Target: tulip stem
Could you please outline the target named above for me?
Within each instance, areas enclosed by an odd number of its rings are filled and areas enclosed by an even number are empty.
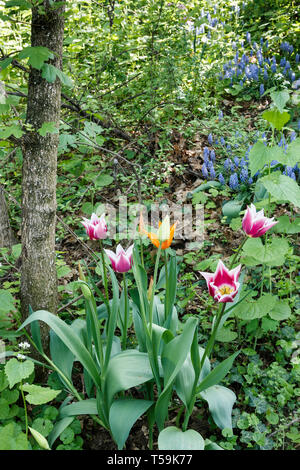
[[[102,240],[100,240],[100,248],[101,256],[103,271],[103,275],[104,285],[106,300],[106,305],[109,317],[110,319],[110,309],[109,302],[108,287],[107,276],[106,265],[104,256],[104,252]]]
[[[231,268],[233,267],[240,252],[248,237],[245,237],[244,239],[237,250],[231,262],[229,269],[233,269]]]
[[[122,342],[122,347],[124,351],[126,348],[127,339],[127,335],[128,315],[128,303],[127,286],[126,277],[125,273],[123,273],[123,277],[124,293],[125,304],[124,315],[123,333]]]
[[[151,295],[149,313],[149,330],[150,336],[152,339],[152,332],[153,312],[153,306],[154,298],[156,287],[157,275],[159,263],[161,252],[161,244],[160,242],[157,252],[155,267],[154,271],[153,282],[152,290]]]
[[[169,293],[168,278],[168,262],[167,251],[165,250],[164,254],[165,272],[165,280],[166,278],[165,285],[165,299],[164,306],[165,322],[167,319],[167,315],[168,297]]]
[[[206,357],[209,357],[214,345],[217,332],[219,325],[225,309],[227,303],[223,303],[217,314],[215,323],[210,337],[200,362],[200,374]]]

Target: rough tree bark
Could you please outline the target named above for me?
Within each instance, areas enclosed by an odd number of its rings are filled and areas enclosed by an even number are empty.
[[[5,197],[4,194],[3,188],[0,184],[0,248],[4,247],[8,247],[10,248],[15,242],[15,238],[12,230],[10,224]]]
[[[52,84],[41,77],[41,71],[31,68],[29,75],[26,122],[34,128],[25,134],[22,141],[23,163],[22,186],[22,256],[21,279],[21,306],[23,319],[28,317],[30,305],[34,311],[43,308],[55,314],[57,306],[57,282],[55,260],[56,190],[57,160],[58,134],[48,133],[43,137],[37,132],[44,122],[55,122],[59,126],[61,102],[61,84],[58,79]],[[45,46],[54,53],[54,59],[49,62],[56,67],[61,68],[64,27],[64,3],[59,0],[52,1],[46,0],[41,4],[44,8],[44,13],[34,7],[32,11],[31,38],[31,46]],[[48,351],[49,337],[47,326],[43,323],[40,328],[44,349]]]

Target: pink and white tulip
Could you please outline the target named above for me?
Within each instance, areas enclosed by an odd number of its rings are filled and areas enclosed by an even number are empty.
[[[256,209],[253,203],[251,206],[247,206],[247,209],[242,222],[242,226],[245,233],[250,237],[255,238],[259,237],[263,235],[273,226],[279,222],[274,220],[274,218],[268,218],[264,216],[264,209],[256,213]]]
[[[120,244],[119,244],[116,249],[116,253],[108,249],[104,250],[111,262],[113,270],[116,272],[123,273],[127,272],[131,269],[133,260],[132,253],[134,245],[132,245],[125,251]]]
[[[104,212],[99,218],[95,213],[93,213],[90,219],[83,218],[83,222],[81,222],[84,226],[86,230],[86,232],[90,239],[91,240],[105,239],[107,236],[107,225],[105,220],[105,216]]]
[[[238,280],[241,268],[241,265],[229,271],[220,259],[215,273],[199,272],[205,278],[210,295],[216,300],[223,303],[232,302],[238,291],[240,284]]]

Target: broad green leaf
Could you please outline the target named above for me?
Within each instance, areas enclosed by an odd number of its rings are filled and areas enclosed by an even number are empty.
[[[236,395],[229,389],[223,386],[215,385],[206,389],[200,393],[201,397],[206,400],[209,406],[209,410],[217,426],[221,429],[227,428],[232,429],[232,419],[231,417],[233,404],[235,403],[236,399]]]
[[[283,149],[277,146],[273,147],[266,146],[263,142],[257,141],[253,146],[250,151],[249,156],[249,167],[251,172],[251,176],[254,176],[257,171],[261,170],[264,166],[269,164],[274,160],[280,160],[281,154],[283,154]]]
[[[233,200],[231,200],[227,202],[222,206],[222,211],[223,215],[229,218],[229,219],[238,217],[238,215],[239,215],[243,205],[243,201]]]
[[[55,441],[66,428],[73,422],[74,418],[72,417],[66,417],[55,423],[55,424],[51,432],[48,437],[49,446],[51,447]]]
[[[214,442],[210,441],[212,440],[206,439],[205,440],[205,446],[204,450],[224,450],[224,449]]]
[[[0,420],[3,420],[8,418],[10,409],[9,406],[8,401],[4,398],[1,395],[0,400]]]
[[[44,63],[41,70],[42,70],[42,77],[51,83],[55,82],[56,78],[56,66],[55,68],[52,64],[48,64]]]
[[[8,313],[14,310],[15,308],[14,303],[15,301],[13,297],[9,291],[8,290],[0,289],[0,312]]]
[[[35,405],[39,405],[47,403],[53,400],[61,391],[62,390],[54,390],[48,387],[42,387],[37,385],[31,384],[24,384],[23,386],[23,390],[28,393],[26,396],[26,401],[31,404]]]
[[[86,414],[91,415],[97,415],[98,412],[97,407],[96,399],[94,398],[90,398],[92,399],[88,399],[80,401],[75,402],[69,405],[64,406],[60,410],[60,418],[64,419],[65,418],[73,416],[84,415]]]
[[[227,374],[232,366],[234,360],[239,353],[241,351],[237,351],[237,352],[233,354],[229,357],[216,366],[202,381],[197,388],[197,393],[198,393],[202,392],[208,388],[218,384]]]
[[[15,423],[16,422],[12,422],[0,428],[0,450],[28,450],[28,442],[25,433],[20,431],[20,426]]]
[[[288,301],[278,300],[277,301],[272,309],[269,313],[269,315],[273,320],[280,321],[287,319],[290,316],[291,312]]]
[[[15,125],[7,126],[3,129],[0,129],[0,139],[6,139],[10,137],[12,134],[15,138],[19,139],[24,133],[24,132],[21,128],[21,126],[14,124]]]
[[[69,349],[61,339],[57,335],[57,334],[50,330],[50,350],[51,358],[54,363],[64,374],[72,383],[72,373],[73,365],[75,358],[74,354]]]
[[[112,403],[114,395],[121,390],[126,390],[151,380],[153,376],[149,361],[148,354],[140,352],[136,350],[126,350],[114,356],[109,362],[105,384],[105,393],[108,410]]]
[[[28,57],[28,64],[37,69],[40,70],[45,62],[49,59],[53,59],[54,57],[53,53],[47,48],[42,46],[35,46],[33,47],[27,47],[22,50],[18,55],[18,59],[23,59]]]
[[[101,174],[96,178],[95,183],[94,181],[96,187],[102,187],[109,186],[114,180],[114,179],[111,175],[107,174]]]
[[[160,395],[155,407],[155,416],[159,429],[162,429],[168,408],[168,405],[173,384],[176,377],[184,363],[190,351],[194,335],[198,322],[197,318],[189,318],[184,327],[183,332],[165,345],[161,355],[161,361],[163,370],[164,384],[164,390]]]
[[[11,389],[15,384],[20,382],[24,379],[28,378],[32,374],[34,370],[34,364],[31,360],[19,361],[15,358],[12,358],[6,363],[5,368],[5,372]]]
[[[281,130],[284,125],[288,122],[290,118],[290,114],[289,113],[285,111],[281,112],[277,109],[271,109],[273,110],[268,110],[263,113],[262,115],[263,119],[264,119],[269,122],[272,126],[278,130]]]
[[[41,127],[42,128],[38,129],[38,133],[43,137],[45,137],[47,133],[53,134],[57,134],[59,132],[57,126],[58,125],[54,122],[44,122]]]
[[[284,112],[284,108],[286,104],[289,100],[290,96],[288,91],[286,90],[283,90],[279,91],[274,91],[270,93],[271,98],[276,106],[280,113],[282,113]]]
[[[300,138],[298,137],[292,142],[288,145],[286,150],[282,148],[276,147],[281,150],[277,153],[277,157],[273,159],[277,160],[280,163],[288,166],[293,167],[298,163],[300,162]]]
[[[46,450],[50,450],[50,448],[47,439],[41,434],[37,431],[31,427],[30,426],[28,427],[32,435],[38,444],[41,448]]]
[[[300,217],[296,217],[295,220],[291,220],[289,216],[288,215],[284,215],[277,218],[278,222],[272,229],[275,233],[283,233],[290,234],[299,233],[300,231]]]
[[[235,310],[235,315],[239,318],[243,320],[250,321],[257,318],[261,318],[267,315],[273,308],[278,300],[277,296],[273,296],[270,294],[266,294],[262,296],[257,300],[247,299],[239,304]]]
[[[266,264],[269,266],[278,266],[282,265],[285,261],[285,256],[289,249],[289,245],[286,239],[275,238],[267,245],[263,245],[261,238],[249,238],[246,242],[243,247],[243,255],[246,257],[242,259],[245,265],[254,266],[260,264]]]
[[[279,171],[275,171],[275,172],[261,178],[260,180],[263,184],[269,193],[279,201],[286,201],[290,202],[296,206],[296,207],[300,207],[300,188],[296,181],[289,177],[290,176],[282,175]]]
[[[127,398],[116,400],[112,403],[109,414],[109,418],[110,428],[113,435],[114,439],[118,446],[118,450],[122,450],[127,439],[130,431],[133,425],[142,414],[146,412],[153,403],[152,401]]]
[[[195,378],[195,374],[190,355],[188,355],[187,359],[186,359],[176,377],[174,384],[176,392],[180,398],[188,409],[193,398],[192,394]],[[209,359],[206,357],[202,368],[198,382],[199,383],[208,375],[211,369]],[[200,361],[204,353],[204,349],[199,346],[199,351]]]
[[[3,70],[9,66],[13,60],[13,57],[9,57],[0,61],[0,69]]]
[[[67,87],[73,87],[74,84],[73,83],[72,79],[66,75],[63,71],[57,68],[55,68],[56,74],[59,79],[60,79],[61,83]]]
[[[227,343],[225,342],[230,342],[234,341],[237,337],[237,333],[231,330],[230,328],[226,327],[222,327],[218,329],[216,336],[216,340],[222,342]]]
[[[9,383],[6,376],[4,369],[0,369],[0,393],[8,387]]]
[[[159,450],[204,450],[204,440],[200,434],[196,431],[191,429],[184,432],[180,429],[174,426],[171,426],[164,429],[159,433],[158,440],[158,446]]]
[[[19,330],[36,320],[44,321],[61,339],[87,371],[94,381],[95,385],[101,388],[100,374],[98,368],[89,352],[76,333],[72,330],[73,329],[57,316],[49,312],[41,310],[31,314],[29,318],[22,324]]]

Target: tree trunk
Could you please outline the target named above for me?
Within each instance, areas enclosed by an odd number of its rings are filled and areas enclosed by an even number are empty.
[[[10,248],[15,242],[15,238],[12,230],[10,224],[5,197],[4,194],[3,188],[0,184],[0,248],[4,247],[8,247]]]
[[[55,313],[57,306],[57,281],[55,259],[56,194],[57,160],[58,134],[48,133],[43,138],[37,131],[46,122],[54,122],[59,126],[61,102],[61,84],[58,79],[51,83],[42,78],[40,70],[31,68],[29,76],[27,109],[26,122],[32,126],[32,130],[25,134],[22,142],[23,162],[22,187],[22,257],[21,280],[21,307],[23,320],[28,317],[30,305],[34,311],[42,309]],[[56,9],[56,3],[64,3],[56,0],[50,4],[49,0],[45,0],[42,5],[44,9],[44,14],[36,8],[32,9],[31,47],[42,46],[46,47],[54,53],[54,59],[49,62],[56,67],[61,68],[64,27],[63,5]],[[44,323],[40,325],[43,347],[48,351],[49,337],[48,329]]]

